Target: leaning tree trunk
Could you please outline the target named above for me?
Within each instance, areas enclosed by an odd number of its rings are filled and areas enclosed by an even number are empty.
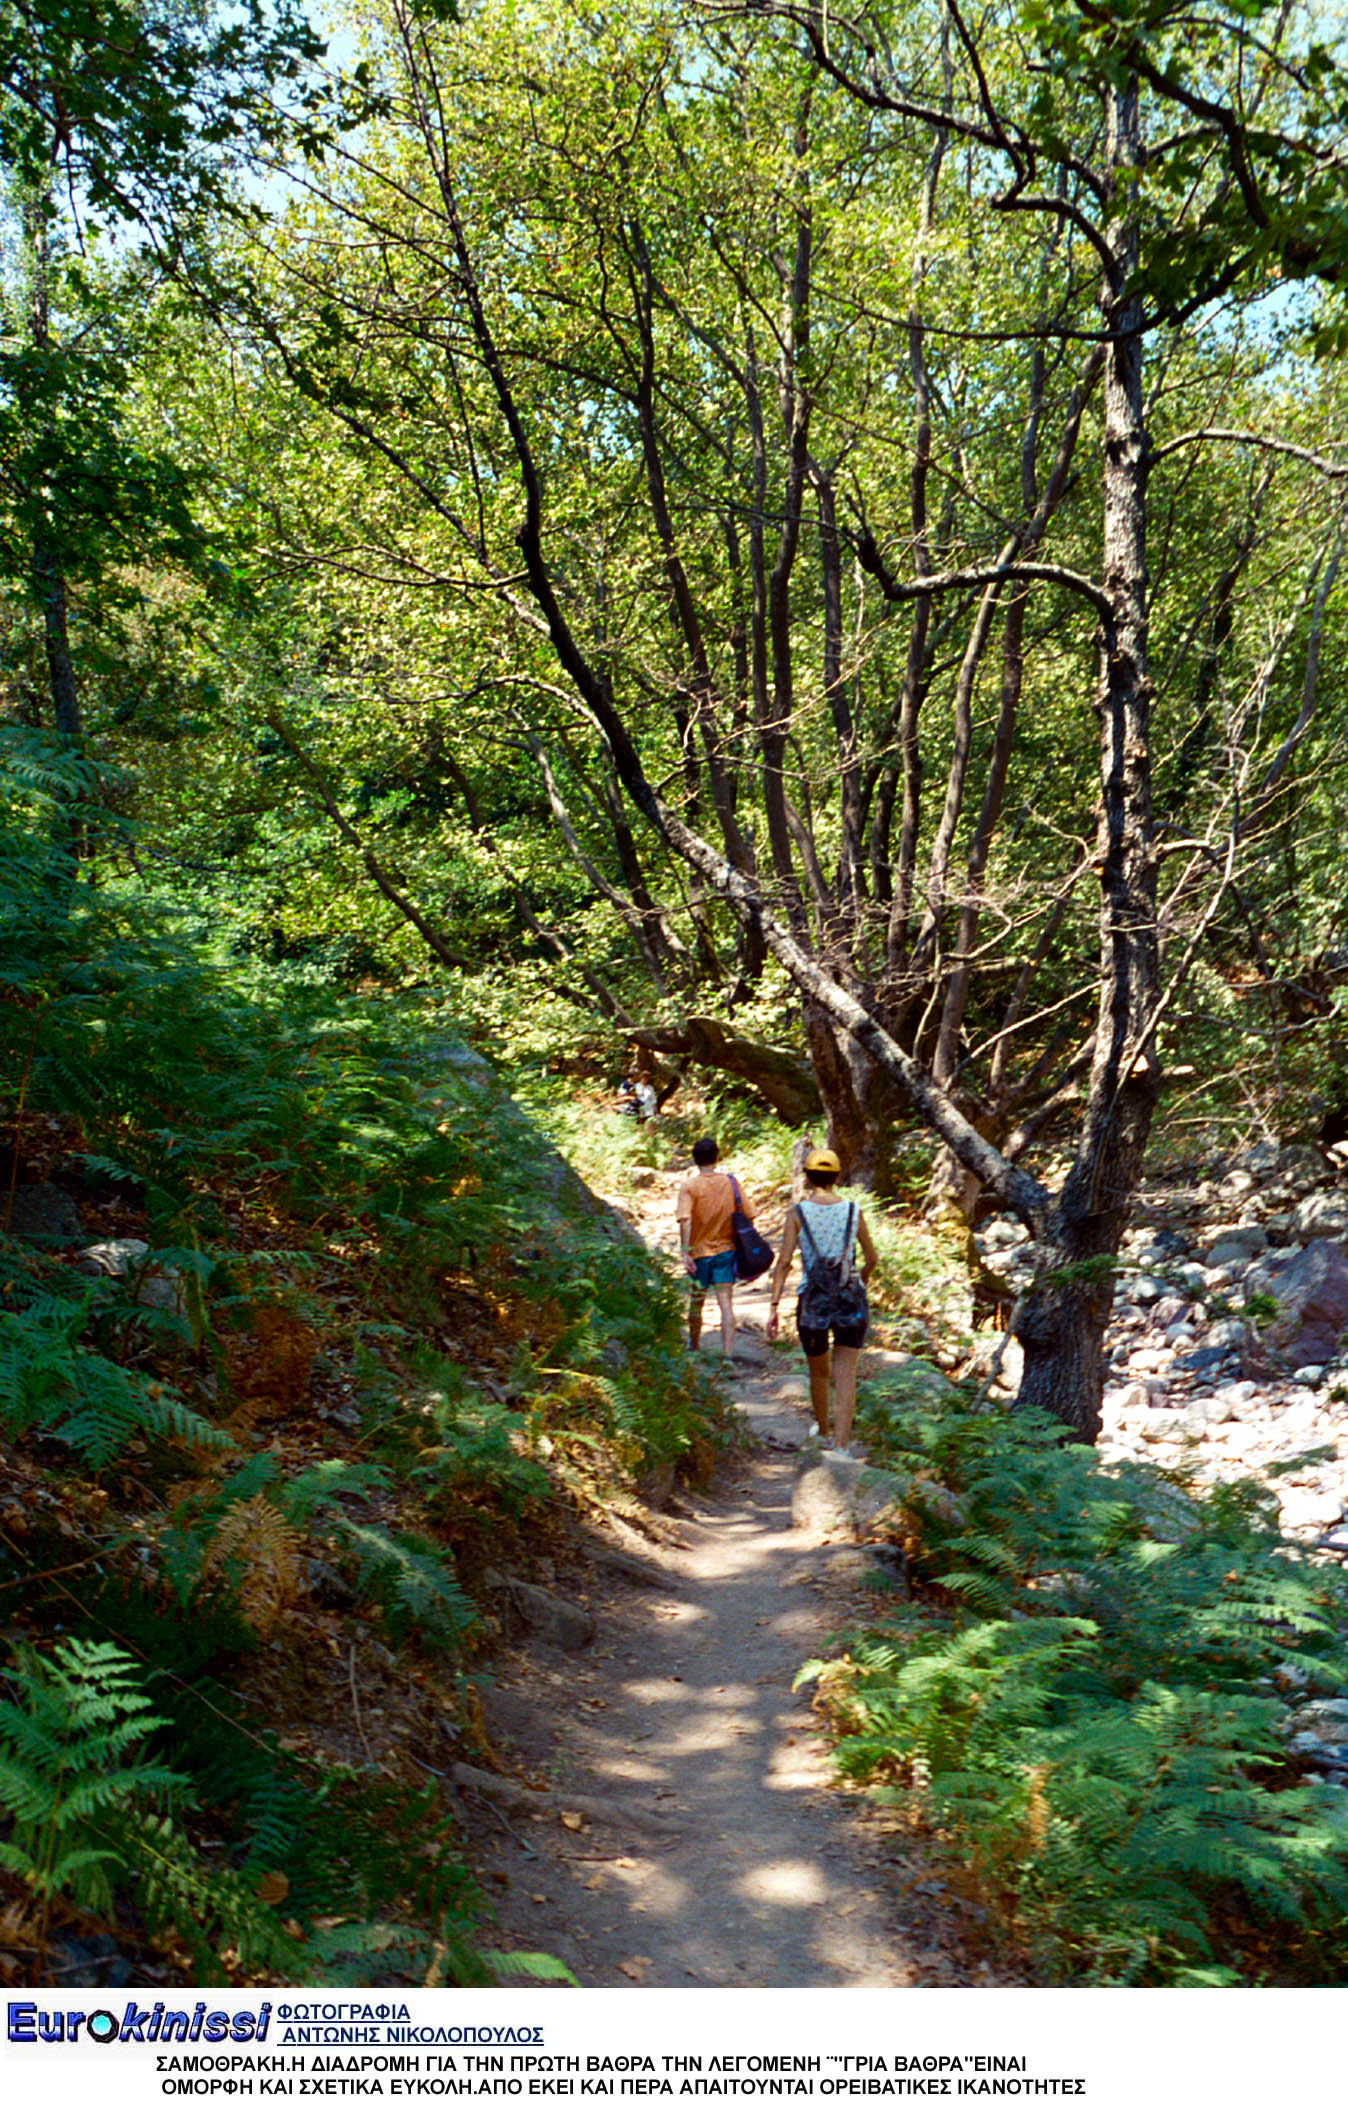
[[[559,600],[546,548],[542,483],[507,370],[488,319],[447,162],[437,158],[435,166],[471,326],[513,446],[524,496],[524,516],[517,535],[528,590],[540,613],[559,664],[606,742],[615,772],[634,805],[669,846],[747,924],[758,928],[769,951],[785,966],[802,997],[829,1018],[909,1100],[914,1110],[1042,1241],[1051,1198],[1041,1183],[998,1154],[864,1003],[812,956],[799,908],[789,850],[782,870],[775,844],[772,857],[786,907],[785,919],[764,897],[757,883],[736,868],[663,799],[646,772],[632,728],[614,691],[608,667],[585,652]],[[991,570],[954,571],[941,580],[942,590],[985,584],[1004,573],[1000,563]],[[1112,602],[1071,573],[1059,574],[1086,592],[1115,631]],[[793,463],[798,482],[804,466],[804,418],[797,426]],[[1005,568],[1008,580],[1049,574],[1039,565]],[[772,769],[765,767],[769,817],[773,811]],[[786,529],[795,527],[794,507],[788,504]],[[1141,430],[1140,397],[1135,405],[1137,432]]]
[[[787,1126],[800,1127],[816,1120],[821,1109],[821,1098],[809,1066],[794,1055],[735,1033],[710,1016],[688,1016],[677,1026],[634,1028],[628,1032],[629,1043],[645,1051],[728,1074],[753,1087]]]
[[[1146,440],[1143,405],[1141,303],[1125,291],[1136,270],[1138,247],[1132,176],[1141,159],[1137,83],[1109,91],[1109,160],[1123,217],[1114,234],[1115,269],[1106,296],[1103,509],[1104,587],[1109,613],[1101,618],[1099,687],[1101,800],[1096,853],[1101,881],[1101,992],[1093,1064],[1082,1128],[1069,1174],[1044,1224],[1037,1281],[1015,1327],[1026,1356],[1019,1403],[1048,1411],[1089,1442],[1098,1437],[1104,1368],[1104,1334],[1112,1303],[1113,1266],[1139,1179],[1160,1077],[1153,1042],[1160,987],[1150,776],[1146,564]]]

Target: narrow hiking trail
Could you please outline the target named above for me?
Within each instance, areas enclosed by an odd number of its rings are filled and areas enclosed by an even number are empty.
[[[498,1909],[492,1943],[547,1951],[564,1960],[582,1985],[870,1987],[1024,1982],[977,1953],[978,1911],[960,1904],[922,1849],[836,1784],[806,1691],[792,1690],[798,1668],[863,1610],[877,1566],[863,1547],[813,1538],[792,1527],[790,1491],[809,1426],[803,1363],[770,1353],[762,1337],[768,1297],[763,1285],[736,1295],[741,1325],[733,1388],[749,1442],[704,1494],[682,1495],[652,1521],[655,1536],[622,1531],[632,1577],[592,1563],[583,1588],[570,1573],[557,1584],[595,1617],[594,1642],[572,1653],[533,1641],[500,1660],[483,1708],[491,1739],[547,1792],[495,1796],[477,1828],[494,1836],[482,1868]],[[636,1224],[668,1249],[674,1181]]]

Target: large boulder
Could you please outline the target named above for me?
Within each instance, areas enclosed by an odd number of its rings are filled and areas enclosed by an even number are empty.
[[[149,1246],[143,1239],[119,1238],[86,1247],[77,1261],[78,1270],[87,1274],[127,1282],[131,1300],[142,1307],[169,1310],[180,1316],[186,1311],[186,1294],[181,1274],[174,1266],[160,1269],[149,1264]]]
[[[1293,1234],[1302,1240],[1338,1238],[1348,1233],[1348,1194],[1334,1189],[1313,1192],[1300,1201],[1292,1212],[1291,1227]]]
[[[1276,1298],[1280,1309],[1268,1335],[1291,1367],[1322,1364],[1332,1358],[1348,1320],[1348,1249],[1343,1244],[1317,1237],[1300,1249],[1267,1268],[1268,1291]]]
[[[1014,1394],[1019,1388],[1024,1372],[1024,1350],[1018,1339],[1006,1337],[1003,1332],[982,1332],[974,1336],[963,1373],[982,1382],[991,1378],[994,1362],[999,1366],[995,1386],[1000,1394]],[[932,1392],[933,1398],[938,1401],[937,1393]]]
[[[910,1490],[910,1481],[893,1473],[876,1469],[856,1458],[825,1453],[807,1457],[795,1481],[792,1496],[792,1526],[820,1537],[863,1536],[882,1513],[900,1503]]]
[[[64,1245],[83,1240],[87,1234],[74,1201],[58,1187],[46,1181],[37,1184],[17,1186],[9,1197],[7,1233],[15,1239],[42,1245]],[[5,1195],[0,1191],[0,1222],[5,1222]]]
[[[1282,1150],[1277,1140],[1265,1139],[1244,1150],[1236,1160],[1236,1166],[1253,1173],[1259,1177],[1267,1176],[1279,1169]]]
[[[1315,1183],[1324,1177],[1325,1165],[1321,1152],[1310,1144],[1291,1144],[1281,1150],[1277,1166],[1279,1175],[1293,1184]]]
[[[1202,1525],[1201,1504],[1182,1486],[1151,1469],[1129,1469],[1121,1474],[1128,1497],[1146,1534],[1152,1541],[1173,1545],[1181,1544],[1198,1532]]]
[[[523,1621],[544,1641],[565,1651],[580,1651],[593,1640],[595,1629],[594,1619],[586,1609],[522,1579],[511,1579],[508,1583],[509,1594]]]
[[[1215,1231],[1202,1252],[1204,1265],[1212,1268],[1227,1267],[1243,1267],[1266,1250],[1269,1240],[1266,1229],[1260,1223],[1221,1227]]]

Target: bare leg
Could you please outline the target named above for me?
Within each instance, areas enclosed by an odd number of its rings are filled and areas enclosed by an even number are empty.
[[[829,1355],[827,1351],[821,1356],[807,1356],[811,1404],[818,1433],[827,1440],[829,1433],[830,1401],[830,1368]]]
[[[735,1331],[735,1320],[733,1302],[733,1284],[718,1284],[716,1288],[719,1311],[722,1346],[724,1355],[729,1358],[733,1351]]]
[[[693,1294],[690,1300],[688,1318],[689,1343],[692,1350],[697,1350],[701,1336],[703,1316],[703,1294],[699,1291]]]
[[[859,1348],[835,1345],[833,1349],[834,1435],[838,1447],[845,1447],[850,1440],[855,1407]]]

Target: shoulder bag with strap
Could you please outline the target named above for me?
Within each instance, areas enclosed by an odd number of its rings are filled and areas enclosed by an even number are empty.
[[[856,1203],[849,1203],[842,1256],[835,1258],[822,1258],[801,1206],[795,1208],[806,1271],[799,1299],[799,1322],[805,1329],[820,1331],[867,1322],[869,1313],[865,1286],[851,1261],[858,1218]]]
[[[758,1231],[744,1210],[740,1191],[734,1176],[730,1174],[734,1204],[731,1223],[737,1278],[746,1281],[757,1279],[771,1267],[775,1255],[772,1248]]]

